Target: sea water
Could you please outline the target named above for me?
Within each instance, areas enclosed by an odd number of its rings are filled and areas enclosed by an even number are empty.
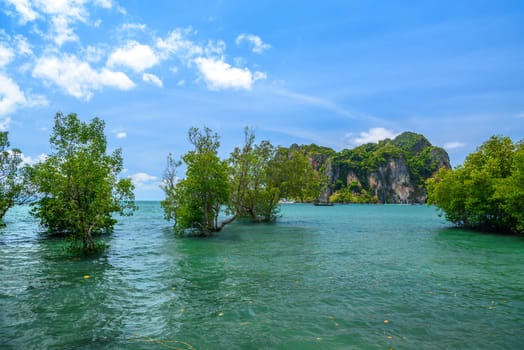
[[[105,238],[110,249],[95,258],[76,258],[64,253],[64,241],[46,237],[35,219],[29,216],[27,207],[14,208],[5,216],[6,227],[0,229],[0,349],[360,349],[524,349],[524,238],[484,234],[452,228],[432,207],[396,205],[341,205],[322,207],[304,204],[282,205],[281,218],[275,224],[253,224],[238,220],[210,238],[175,238],[170,223],[163,220],[159,202],[138,202],[140,209],[131,217],[120,217],[114,233]]]

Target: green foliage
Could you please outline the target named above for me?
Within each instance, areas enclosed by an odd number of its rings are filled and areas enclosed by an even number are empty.
[[[377,196],[369,193],[364,189],[357,182],[352,182],[351,184],[334,192],[329,198],[329,201],[335,203],[352,203],[369,204],[378,202]]]
[[[164,178],[164,183],[162,187],[166,195],[165,200],[161,202],[166,218],[175,220],[174,230],[180,234],[190,231],[195,231],[204,236],[221,229],[226,222],[219,224],[218,219],[221,206],[227,204],[229,197],[228,168],[227,163],[219,158],[217,152],[220,145],[218,135],[206,127],[203,132],[196,128],[190,128],[189,133],[189,139],[195,150],[187,152],[182,158],[187,167],[185,178],[177,182],[176,175],[176,167],[181,164],[173,160],[172,156],[168,156],[168,166]]]
[[[255,144],[255,134],[247,128],[244,130],[245,142],[242,148],[235,148],[229,159],[231,198],[229,205],[229,211],[238,217],[248,217],[255,222],[270,222],[275,220],[278,215],[278,204],[280,197],[280,192],[270,178],[270,164],[275,155],[276,149],[267,141],[262,141],[258,144]]]
[[[441,169],[434,177],[427,181],[428,191],[428,203],[436,205],[444,212],[447,219],[460,226],[484,230],[500,232],[524,233],[524,148],[523,143],[513,144],[510,138],[493,136],[473,153],[466,158],[464,165],[453,170],[447,169]]]
[[[50,138],[52,152],[46,160],[34,166],[31,170],[30,177],[40,196],[33,206],[31,213],[40,220],[41,225],[46,228],[48,233],[68,235],[82,242],[83,250],[86,254],[99,250],[100,245],[93,240],[93,235],[111,231],[116,221],[111,214],[131,215],[136,208],[134,204],[133,186],[130,179],[117,179],[118,174],[124,169],[121,149],[117,149],[111,155],[106,154],[107,142],[104,133],[105,122],[95,117],[89,124],[79,120],[76,114],[63,115],[57,112],[53,132]]]
[[[443,149],[432,146],[426,138],[422,135],[410,132],[404,132],[392,140],[386,139],[376,143],[370,143],[361,145],[352,149],[345,149],[337,153],[333,152],[331,157],[324,161],[321,165],[315,164],[315,169],[324,174],[328,174],[328,167],[330,174],[330,183],[324,188],[330,188],[333,192],[330,200],[338,202],[373,202],[377,199],[375,193],[379,196],[378,200],[385,203],[389,200],[390,193],[386,190],[387,184],[382,191],[377,191],[376,184],[370,184],[370,175],[378,173],[382,169],[386,169],[391,161],[402,164],[406,164],[410,181],[414,188],[414,195],[419,194],[424,195],[425,187],[425,179],[430,178],[440,167],[449,167],[449,159],[447,154]],[[352,184],[347,183],[349,173],[356,177],[362,189],[361,196],[355,196],[355,190],[346,188]],[[308,145],[301,148],[308,149]]]
[[[300,201],[313,200],[318,196],[320,185],[318,175],[311,165],[309,159],[301,148],[295,145],[290,148],[274,147],[267,140],[255,145],[255,134],[246,127],[245,132],[245,145],[241,148],[237,148],[232,152],[229,160],[231,172],[231,185],[232,191],[230,211],[235,212],[237,216],[248,216],[255,222],[272,222],[278,217],[280,198],[295,199]]]
[[[217,154],[219,143],[217,134],[206,128],[203,133],[193,127],[189,132],[191,142],[196,149],[187,153],[181,158],[187,167],[186,177],[180,181],[175,173],[181,162],[176,162],[170,154],[162,188],[167,196],[162,203],[166,220],[175,220],[175,231],[179,233],[195,232],[200,235],[206,235],[222,228],[239,217],[246,217],[255,222],[273,222],[278,216],[280,198],[297,198],[301,200],[318,196],[319,184],[318,177],[304,152],[298,149],[275,148],[269,141],[262,141],[256,145],[254,133],[247,128],[244,133],[245,141],[243,146],[235,148],[227,161],[220,160]],[[227,206],[227,213],[233,215],[219,224],[218,216],[223,205]]]
[[[10,145],[8,138],[8,132],[0,132],[0,225],[2,224],[2,220],[7,210],[17,204],[22,204],[28,201],[31,197],[32,193],[29,182],[26,179],[27,169],[22,167],[22,154],[20,150],[16,149],[9,149]]]
[[[313,168],[307,155],[295,148],[290,148],[278,147],[274,155],[269,164],[269,182],[271,186],[279,189],[280,198],[288,198],[297,200],[301,202],[309,201],[313,201],[319,196],[321,181],[319,174]]]

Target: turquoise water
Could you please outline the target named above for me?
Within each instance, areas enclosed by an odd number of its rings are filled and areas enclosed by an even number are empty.
[[[277,224],[259,225],[237,222],[210,239],[175,239],[156,202],[142,202],[134,217],[121,219],[114,233],[107,240],[111,247],[104,255],[89,260],[63,257],[61,241],[47,239],[39,233],[38,225],[27,213],[27,208],[15,208],[6,216],[7,227],[0,229],[0,349],[175,349],[403,349],[524,349],[524,238],[480,234],[452,229],[433,209],[423,206],[385,206],[358,205],[323,207],[308,205],[283,205],[281,218]]]

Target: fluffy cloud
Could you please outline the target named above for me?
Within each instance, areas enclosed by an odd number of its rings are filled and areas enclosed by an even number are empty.
[[[56,16],[51,19],[52,26],[53,24],[52,35],[53,39],[58,46],[62,45],[66,42],[70,41],[74,42],[79,40],[78,37],[70,26],[70,21],[68,17],[64,16]]]
[[[444,148],[450,150],[464,147],[465,145],[465,143],[459,142],[448,142],[444,144]]]
[[[48,157],[47,155],[43,153],[39,155],[35,158],[31,157],[32,156],[27,156],[22,153],[21,156],[22,162],[25,164],[32,165],[45,161]]]
[[[35,20],[38,16],[37,12],[34,11],[31,5],[29,0],[6,0],[6,1],[14,6],[16,10],[19,14],[21,23],[24,23],[29,22]]]
[[[0,73],[0,116],[6,116],[10,113],[13,113],[18,107],[27,103],[27,100],[24,94],[16,83],[8,77]],[[5,118],[1,125],[6,129],[9,123],[5,124],[6,119]]]
[[[10,120],[12,119],[8,116],[1,120],[0,121],[0,131],[8,131],[9,127],[10,124],[12,120]]]
[[[24,55],[32,55],[33,53],[30,45],[28,42],[27,38],[20,34],[15,35],[15,41],[18,53]]]
[[[196,67],[205,83],[208,88],[212,90],[229,89],[241,89],[250,90],[255,81],[267,79],[267,74],[263,72],[257,71],[253,72],[247,68],[243,68],[235,67],[225,61],[224,55],[226,48],[225,42],[221,40],[214,41],[210,40],[206,45],[200,45],[187,38],[193,31],[191,27],[183,29],[178,28],[170,32],[166,38],[157,38],[155,45],[161,59],[168,59],[172,57],[176,57],[189,67]],[[246,40],[253,44],[253,50],[260,52],[268,48],[270,46],[263,43],[259,37],[248,35],[243,35],[236,39],[238,43]],[[178,86],[185,84],[185,80],[180,80]]]
[[[156,46],[161,52],[165,59],[172,55],[176,56],[183,60],[188,60],[194,57],[198,56],[203,55],[204,49],[190,40],[186,39],[186,36],[192,32],[191,28],[183,29],[179,28],[170,32],[165,39],[159,38],[156,41]]]
[[[151,48],[150,46],[141,44],[135,41],[131,41],[124,47],[116,49],[109,57],[106,64],[110,67],[118,66],[122,66],[130,68],[136,72],[141,72],[148,68],[152,67],[158,63],[159,59]]]
[[[0,69],[4,67],[8,64],[10,63],[14,56],[13,50],[12,49],[1,44],[0,45]]]
[[[89,45],[84,49],[82,51],[82,55],[88,62],[97,63],[95,62],[100,62],[104,55],[105,55],[105,51],[103,48]]]
[[[236,44],[239,45],[243,42],[246,41],[250,45],[252,52],[259,54],[263,53],[267,49],[271,48],[271,45],[264,43],[260,37],[255,35],[249,34],[241,34],[237,36],[236,40]]]
[[[381,127],[376,128],[372,128],[368,131],[360,132],[359,136],[355,137],[352,135],[347,135],[351,143],[356,146],[368,143],[375,143],[381,140],[387,139],[387,138],[391,139],[399,135],[392,131]]]
[[[103,8],[110,9],[113,5],[111,0],[95,0],[94,3],[99,6]]]
[[[157,76],[153,74],[145,73],[142,76],[142,80],[149,83],[156,85],[158,87],[162,87],[163,85],[163,83],[161,79]]]
[[[32,2],[28,0],[7,0],[15,9],[19,16],[22,23],[33,21],[40,17],[48,18],[49,32],[45,37],[50,40],[54,41],[57,46],[60,46],[66,42],[71,41],[78,41],[79,39],[72,27],[78,21],[86,23],[89,17],[89,13],[86,7],[90,2],[83,0],[68,1],[62,0],[36,0]],[[112,2],[109,0],[95,0],[92,4],[106,9],[112,7]]]
[[[123,131],[118,132],[116,133],[116,137],[119,139],[123,139],[127,137],[127,133]]]
[[[257,80],[266,78],[265,73],[259,72],[252,73],[249,69],[233,67],[222,59],[213,58],[197,57],[195,62],[208,88],[212,90],[217,90],[230,88],[235,89],[241,89],[250,90],[254,82]]]
[[[123,31],[145,31],[146,27],[147,28],[146,24],[134,23],[125,23],[121,25],[120,30]]]
[[[116,88],[122,90],[128,90],[136,86],[125,73],[112,71],[106,68],[99,70],[95,70],[86,62],[81,61],[74,56],[67,55],[62,57],[44,57],[37,60],[33,72],[34,77],[41,78],[54,83],[67,93],[79,99],[90,100],[93,95],[93,91],[102,89],[105,86]]]
[[[131,174],[131,179],[137,190],[157,190],[161,184],[158,178],[159,177],[153,176],[143,172],[139,172],[132,175]]]

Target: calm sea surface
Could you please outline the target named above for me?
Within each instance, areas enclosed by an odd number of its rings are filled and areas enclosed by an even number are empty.
[[[120,219],[113,234],[106,239],[110,247],[103,256],[89,259],[74,259],[63,255],[61,241],[47,239],[39,233],[37,222],[27,215],[27,208],[14,208],[5,218],[8,227],[0,229],[0,349],[350,349],[524,349],[524,238],[479,234],[450,228],[433,208],[422,206],[375,206],[357,205],[326,207],[296,204],[282,206],[282,218],[275,224],[258,226],[238,221],[210,239],[178,239],[174,237],[169,223],[165,222],[158,202],[140,202],[140,209],[133,217]]]

